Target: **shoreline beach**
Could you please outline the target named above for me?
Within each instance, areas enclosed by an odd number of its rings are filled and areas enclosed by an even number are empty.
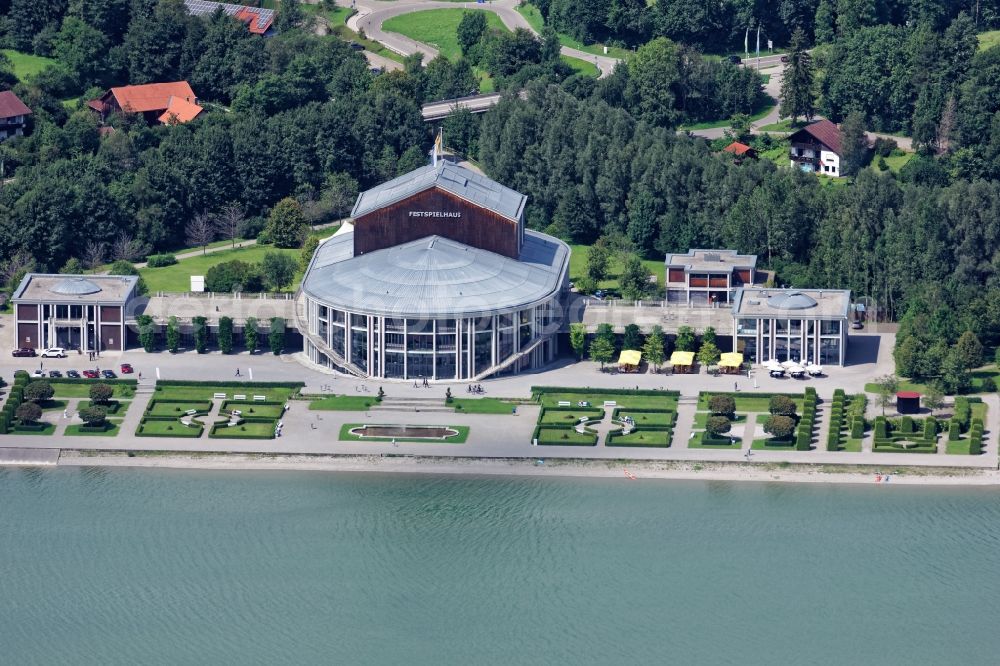
[[[1000,486],[1000,472],[994,469],[969,469],[892,466],[880,467],[766,463],[604,460],[566,459],[522,459],[368,456],[205,454],[185,454],[173,452],[160,452],[137,454],[63,450],[57,466],[126,467],[247,471],[261,470],[431,474],[448,475],[598,477],[603,478],[753,482],[956,486]]]

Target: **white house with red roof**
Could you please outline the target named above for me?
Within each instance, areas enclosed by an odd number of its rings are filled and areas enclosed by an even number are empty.
[[[840,128],[831,121],[824,119],[806,126],[789,136],[791,166],[832,177],[841,177],[842,144]]]
[[[33,113],[12,91],[0,91],[0,141],[16,136],[22,136],[27,123],[27,117]]]

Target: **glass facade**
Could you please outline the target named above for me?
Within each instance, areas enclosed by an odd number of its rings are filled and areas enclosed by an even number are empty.
[[[353,314],[316,304],[312,311],[314,319],[312,330],[325,342],[336,357],[323,358],[324,349],[314,349],[316,362],[336,365],[346,359],[359,370],[371,376],[399,379],[421,379],[456,380],[469,379],[500,365],[541,338],[554,336],[558,331],[558,322],[549,303],[511,313],[471,318],[443,318],[439,319],[395,318]],[[554,360],[556,347],[555,342],[535,348],[542,363]],[[532,365],[533,359],[529,358],[505,366],[500,370],[512,372]]]
[[[804,364],[815,363],[822,365],[843,365],[846,329],[841,319],[825,320],[770,318],[766,319],[736,318],[734,322],[735,328],[733,336],[734,349],[744,354],[744,359],[752,363],[763,363],[771,359],[783,362],[790,360]]]

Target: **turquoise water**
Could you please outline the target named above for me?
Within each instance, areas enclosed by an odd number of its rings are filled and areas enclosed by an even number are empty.
[[[1000,612],[1000,498],[994,491],[542,478],[502,478],[77,469],[0,469],[0,653],[7,664],[279,664],[612,664],[621,662],[695,664],[996,663],[1000,642],[994,623]]]

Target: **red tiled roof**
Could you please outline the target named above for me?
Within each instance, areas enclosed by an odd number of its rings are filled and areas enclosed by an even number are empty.
[[[10,90],[0,92],[0,118],[8,118],[23,115],[29,115],[33,112]]]
[[[729,145],[723,149],[723,152],[727,152],[739,156],[743,155],[749,151],[754,150],[749,146],[740,142],[734,142]]]
[[[180,82],[158,83],[111,88],[102,99],[106,98],[109,94],[114,96],[122,110],[138,113],[167,110],[171,97],[175,97],[192,102],[196,102],[196,96],[187,81]]]
[[[158,118],[159,122],[165,124],[179,124],[188,122],[194,119],[203,111],[202,107],[194,103],[178,97],[170,97],[167,108]]]
[[[897,393],[897,398],[910,399],[917,399],[921,397],[921,395],[919,392],[907,391],[901,391]]]
[[[804,133],[823,144],[833,152],[841,155],[841,135],[839,127],[835,124],[827,119],[823,119],[807,126],[792,134],[789,139],[794,142],[796,137]]]
[[[270,28],[273,21],[272,16],[263,17],[251,7],[241,7],[233,16],[237,19],[246,23],[250,32],[256,34],[263,34]]]

